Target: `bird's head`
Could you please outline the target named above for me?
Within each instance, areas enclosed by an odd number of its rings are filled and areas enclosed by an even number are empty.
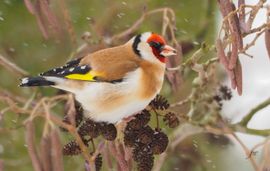
[[[166,42],[163,37],[157,34],[150,32],[147,32],[140,34],[131,39],[132,41],[132,46],[135,53],[144,59],[153,62],[158,62],[165,63],[166,61],[166,57],[173,56],[171,55],[176,55],[176,50],[170,46],[166,44]]]

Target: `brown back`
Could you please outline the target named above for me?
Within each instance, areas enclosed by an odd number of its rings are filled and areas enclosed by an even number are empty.
[[[92,70],[102,74],[103,75],[101,79],[104,80],[109,81],[121,79],[129,72],[133,71],[138,68],[140,64],[141,58],[134,53],[131,44],[126,44],[119,46],[102,50],[93,53],[88,55],[81,60],[80,65],[84,65],[87,64],[91,66]]]

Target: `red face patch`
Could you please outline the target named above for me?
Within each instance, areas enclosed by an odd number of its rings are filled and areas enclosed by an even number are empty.
[[[165,42],[164,38],[157,34],[155,34],[153,33],[148,39],[147,41],[152,49],[153,54],[162,62],[165,63],[166,59],[164,56],[160,55],[161,52],[163,47],[164,46],[166,42]]]

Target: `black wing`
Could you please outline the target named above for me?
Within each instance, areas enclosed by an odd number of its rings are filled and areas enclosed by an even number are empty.
[[[91,70],[91,67],[87,65],[78,66],[82,58],[78,58],[76,59],[72,60],[66,63],[66,65],[60,67],[54,68],[40,74],[40,76],[49,76],[64,77],[71,74],[85,74]]]

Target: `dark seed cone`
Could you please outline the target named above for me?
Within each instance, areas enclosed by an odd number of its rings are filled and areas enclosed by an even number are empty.
[[[135,145],[136,139],[138,135],[138,131],[136,130],[128,129],[126,128],[124,132],[124,142],[125,146],[130,147],[134,147]]]
[[[133,129],[137,130],[141,128],[149,122],[150,120],[151,115],[150,114],[148,110],[143,110],[143,111],[135,116],[135,118],[128,122],[127,127],[129,129]]]
[[[168,109],[170,105],[166,98],[160,95],[158,95],[154,98],[156,99],[154,99],[150,102],[150,106],[151,106],[156,109],[160,110],[164,110]]]
[[[81,153],[82,152],[78,144],[73,140],[74,141],[71,141],[65,145],[64,146],[62,150],[64,156],[65,155],[77,155]]]
[[[151,145],[150,145],[153,152],[153,154],[159,154],[163,153],[166,149],[168,145],[169,140],[168,139],[167,135],[165,133],[158,131],[154,133],[154,137],[152,142]]]
[[[153,155],[148,155],[150,156],[146,156],[139,162],[137,168],[138,166],[138,171],[151,171],[153,167],[154,162],[154,158]]]
[[[138,130],[143,126],[140,121],[140,120],[133,119],[127,123],[127,128],[133,130],[131,129]]]
[[[219,89],[220,93],[222,94],[222,98],[225,100],[230,100],[232,98],[232,94],[231,89],[226,86],[221,86]]]
[[[76,127],[78,127],[79,126],[83,119],[83,109],[80,104],[79,102],[75,101],[75,105],[76,113],[75,117]]]
[[[96,123],[89,119],[88,119],[84,121],[80,127],[79,126],[78,132],[81,136],[85,136],[87,135],[91,137],[91,138],[95,138],[100,135],[100,124],[98,123]]]
[[[137,163],[138,170],[143,171],[151,171],[151,170],[153,166],[154,161],[153,154],[150,148],[150,146],[144,145],[137,145],[133,150],[133,158]]]
[[[96,171],[100,171],[102,167],[102,157],[100,153],[96,156],[95,161],[95,167]]]
[[[150,146],[148,145],[138,144],[134,147],[133,152],[133,157],[134,161],[138,162],[142,161],[144,157],[148,156],[152,156],[153,154]]]
[[[144,126],[144,125],[148,124],[151,118],[151,115],[149,111],[145,109],[143,110],[138,114],[134,117],[141,122],[139,123]]]
[[[104,138],[109,141],[111,141],[115,140],[115,139],[117,135],[117,131],[114,125],[112,124],[103,124],[105,125],[101,126],[100,131],[101,129],[101,133]]]
[[[144,127],[139,130],[138,133],[136,140],[136,142],[138,142],[146,145],[151,143],[153,141],[154,135],[154,131],[151,127],[147,125],[147,126]]]
[[[217,103],[219,107],[219,109],[221,109],[223,104],[222,103],[222,97],[221,99],[220,95],[215,95],[213,98]]]
[[[169,112],[164,116],[163,120],[167,126],[171,127],[169,128],[174,128],[178,126],[180,122],[178,118],[175,113]]]
[[[91,142],[91,138],[89,138],[81,137],[82,140],[84,144],[88,147],[89,145],[90,140]]]
[[[83,110],[81,106],[78,102],[75,102],[75,106],[76,112],[75,117],[76,127],[78,127],[82,121],[83,119]],[[68,115],[64,115],[64,117],[62,121],[68,124],[71,124],[71,122]],[[64,128],[60,127],[60,130],[66,132],[68,131]]]

